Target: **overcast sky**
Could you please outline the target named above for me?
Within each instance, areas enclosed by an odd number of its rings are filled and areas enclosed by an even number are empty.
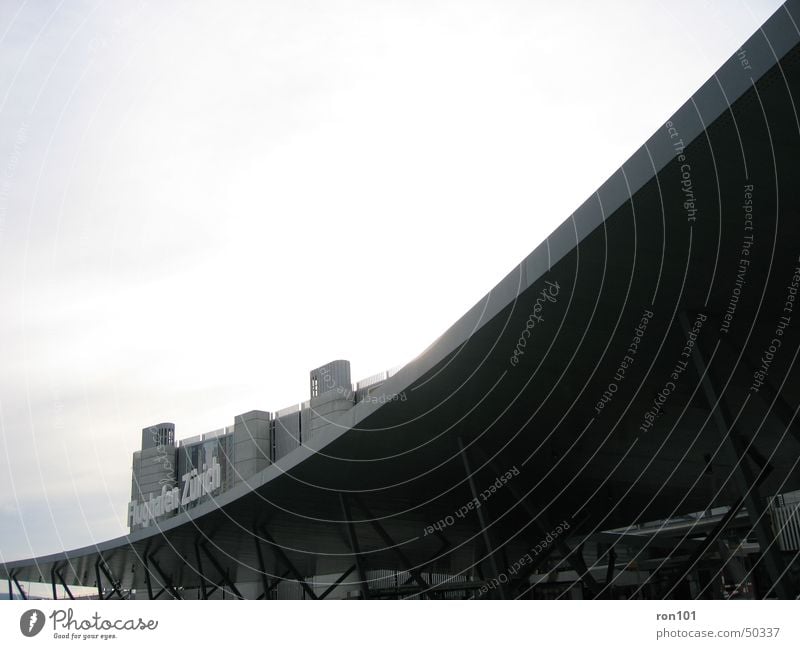
[[[341,0],[211,3],[183,0],[140,2],[0,0],[0,562],[80,546],[125,534],[131,463],[143,426],[162,421],[174,421],[179,439],[232,424],[235,415],[252,409],[277,410],[308,398],[308,370],[335,358],[348,358],[356,380],[411,360],[484,295],[625,161],[780,5],[774,0],[647,2]]]

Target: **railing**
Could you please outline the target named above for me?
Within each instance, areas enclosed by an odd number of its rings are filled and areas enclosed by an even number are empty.
[[[300,404],[294,404],[294,405],[275,411],[273,418],[278,418],[298,412],[300,409]]]
[[[179,441],[178,444],[179,447],[187,446],[213,439],[216,439],[233,433],[235,429],[235,425],[231,425],[209,432],[193,436]]]
[[[386,371],[387,377],[388,378],[389,378],[393,376],[399,372],[404,366],[405,365],[398,365]]]
[[[800,550],[800,490],[776,495],[771,501],[770,508],[774,533],[781,551],[795,551]]]
[[[361,380],[361,381],[356,382],[356,391],[363,389],[384,381],[388,378],[388,373],[384,371]]]

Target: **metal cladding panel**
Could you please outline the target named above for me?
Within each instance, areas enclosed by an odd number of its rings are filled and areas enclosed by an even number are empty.
[[[301,412],[299,411],[275,419],[274,429],[275,459],[280,459],[299,446],[301,442]]]
[[[271,458],[271,439],[270,432],[271,426],[270,413],[263,411],[252,411],[235,417],[233,440],[234,464],[234,482],[246,480],[269,465]]]
[[[233,465],[234,447],[233,434],[218,436],[195,443],[179,447],[178,458],[177,477],[180,484],[182,484],[183,476],[195,469],[202,471],[204,465],[210,466],[215,457],[220,466],[221,476],[221,486],[220,491],[224,492],[233,486],[235,481],[235,469]],[[191,505],[193,507],[214,497],[213,495],[204,496]]]
[[[310,400],[308,408],[303,411],[307,413],[307,419],[301,422],[302,441],[305,443],[315,437],[318,430],[341,419],[339,413],[345,412],[354,406],[354,394],[339,387]]]
[[[278,599],[283,600],[304,600],[304,592],[301,584],[296,581],[288,580],[288,579],[281,582],[277,587]]]
[[[141,455],[140,451],[133,452],[132,463],[131,495],[130,497],[131,501],[136,500],[139,494],[139,489],[137,483],[138,476],[140,475]]]
[[[165,422],[142,428],[142,440],[141,449],[143,450],[155,447],[174,444],[175,426],[173,423]]]
[[[347,391],[351,390],[351,382],[350,363],[346,360],[337,360],[310,371],[310,396],[313,398],[334,390]]]
[[[312,412],[309,403],[305,403],[301,405],[300,416],[300,435],[301,443],[305,441],[307,435],[311,429]]]
[[[132,479],[131,500],[146,500],[151,493],[155,494],[160,492],[164,484],[174,484],[176,480],[176,448],[172,445],[159,448],[150,448],[134,453]]]
[[[317,405],[313,405],[308,411],[309,415],[308,425],[302,429],[302,441],[305,443],[315,438],[317,433],[330,424],[336,424],[341,418],[340,414],[349,410],[354,406],[354,400],[350,399],[339,398],[326,401]]]

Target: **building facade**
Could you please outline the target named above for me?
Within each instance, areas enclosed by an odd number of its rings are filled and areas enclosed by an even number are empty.
[[[147,527],[215,498],[240,482],[245,482],[274,462],[315,437],[318,431],[358,403],[378,398],[373,395],[393,372],[382,372],[352,385],[349,360],[335,360],[313,370],[309,374],[309,400],[274,412],[254,410],[235,416],[233,425],[178,441],[175,437],[175,424],[166,421],[143,428],[141,449],[133,453],[131,497],[128,507],[128,524],[131,531]],[[405,400],[403,395],[391,395],[393,400]]]

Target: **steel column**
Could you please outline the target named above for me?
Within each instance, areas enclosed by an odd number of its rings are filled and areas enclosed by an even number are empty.
[[[530,563],[526,565],[524,569],[518,573],[514,582],[517,589],[521,591],[528,577],[556,550],[556,545],[554,542],[544,550],[540,554],[536,555]]]
[[[253,536],[261,575],[263,590],[262,594],[257,597],[258,600],[267,599],[269,595],[290,573],[288,570],[281,576],[276,575],[274,580],[271,584],[267,572],[260,540],[258,536],[258,529],[255,527]]]
[[[363,599],[370,599],[369,585],[367,581],[365,565],[364,561],[362,557],[358,541],[352,521],[351,511],[345,495],[340,492],[339,495],[340,503],[348,535],[349,543],[354,556],[360,582],[359,586]]]
[[[206,546],[205,541],[199,545],[207,557],[214,567],[220,574],[224,583],[226,583],[236,598],[240,600],[244,598],[236,586],[231,580],[227,572],[221,566],[216,558],[211,553]]]
[[[104,599],[102,585],[99,568],[99,563],[100,559],[98,558],[95,562],[94,568],[95,568],[96,583],[96,587],[98,591],[98,599]]]
[[[800,428],[795,422],[795,410],[780,393],[768,377],[764,377],[763,382],[756,396],[763,404],[769,408],[769,412],[774,415],[795,438],[798,441],[800,441]],[[751,372],[757,371],[759,368],[748,355],[743,353],[741,356],[743,363]],[[721,340],[723,344],[738,355],[740,350],[736,349],[726,337],[722,337]],[[768,398],[773,398],[773,403],[769,403]]]
[[[74,600],[75,598],[72,593],[65,581],[61,572],[62,567],[58,568],[54,565],[50,575],[58,578],[59,582],[64,589],[66,593],[70,600]],[[53,588],[54,595],[54,599],[56,599],[55,594],[55,582]]]
[[[572,535],[562,536],[556,540],[555,545],[561,555],[579,575],[585,586],[593,595],[598,593],[600,586],[591,574],[583,558],[582,552],[579,548],[571,549],[565,540]],[[514,486],[509,482],[505,487],[512,496],[523,508],[537,528],[539,533],[543,538],[553,527],[544,510],[536,512]],[[480,448],[475,447],[486,460],[490,468],[499,475],[503,473],[496,464]]]
[[[256,529],[254,531],[253,537],[254,541],[263,589],[262,596],[258,599],[266,598],[269,591],[269,579],[267,575],[265,561],[264,563],[263,553]]]
[[[433,553],[420,567],[427,567],[437,559],[439,559],[443,554],[445,550],[449,549],[452,545],[442,532],[437,530],[435,533],[442,542],[442,544],[438,550]],[[413,580],[413,575],[407,578],[403,585],[406,585]]]
[[[304,591],[312,599],[318,599],[316,595],[284,552],[282,548],[277,544],[269,533],[265,528],[261,528],[260,532],[272,547],[274,552],[291,573],[294,579],[300,584]]]
[[[562,554],[562,557],[566,559],[576,571],[585,588],[588,590],[590,595],[594,598],[598,597],[602,591],[594,578],[585,562],[583,555],[584,546],[581,542],[574,550],[570,550],[568,545],[563,541],[557,546]],[[564,550],[560,550],[562,545],[566,548],[566,552],[569,553],[569,556],[564,555]]]
[[[171,584],[171,580],[167,577],[155,559],[150,555],[149,561],[156,570],[163,585],[162,590],[152,599],[157,599],[165,589],[174,599],[183,599],[180,595],[175,587]]]
[[[739,439],[745,439],[734,426],[734,422],[721,395],[717,394],[716,389],[709,374],[710,370],[700,350],[700,340],[692,347],[691,356],[713,419],[723,440],[723,449],[734,467],[733,474],[734,481],[746,507],[754,530],[758,539],[767,573],[780,599],[789,599],[789,593],[781,581],[783,572],[782,562],[775,550],[774,538],[770,529],[766,507],[759,493],[757,481],[747,461],[746,450],[740,447]],[[687,337],[691,329],[685,312],[681,312],[678,317],[684,333]]]
[[[320,600],[326,599],[327,596],[338,586],[355,570],[357,566],[355,564],[346,571],[332,584],[319,596]]]
[[[200,580],[200,585],[201,595],[203,600],[208,600],[208,594],[205,583],[205,577],[203,569],[202,564],[199,548],[197,542],[195,542],[194,547],[198,573]]]
[[[119,599],[124,599],[121,589],[121,585],[114,577],[104,560],[101,560],[99,567],[109,582],[111,586],[112,590],[106,598],[106,599],[110,599],[113,594],[116,593]]]
[[[267,599],[268,595],[281,583],[286,580],[287,577],[292,573],[288,570],[279,576],[276,576],[275,580],[268,584],[268,588],[265,592],[258,596],[257,600]]]
[[[666,594],[669,595],[678,585],[691,571],[717,541],[720,536],[741,510],[744,504],[744,497],[739,497],[729,509],[723,517],[706,536],[700,544],[689,557],[683,565],[679,568],[679,572],[673,580]],[[650,580],[659,570],[657,569],[650,574]],[[759,481],[761,483],[768,474],[763,474]]]
[[[608,559],[606,575],[605,582],[605,588],[612,590],[613,586],[612,582],[614,577],[615,565],[616,560],[617,556],[612,546],[608,552]]]
[[[24,601],[28,599],[28,595],[23,589],[15,575],[11,573],[10,578],[16,586],[20,595]]]
[[[144,577],[148,595],[149,601],[154,599],[149,566],[148,565],[147,551],[146,549],[142,556],[142,560],[144,571]]]
[[[418,569],[412,567],[410,562],[390,536],[368,509],[361,499],[357,496],[355,496],[356,503],[368,518],[370,524],[381,537],[386,546],[394,552],[398,557],[406,570],[413,575],[416,582],[424,591],[430,591],[431,587],[422,577]]]
[[[482,536],[487,553],[487,557],[494,575],[499,577],[500,574],[495,557],[495,551],[492,544],[483,507],[477,507],[477,514]],[[469,462],[467,453],[461,437],[458,437],[458,444],[461,457],[472,496],[474,501],[478,503],[478,494]],[[504,584],[500,584],[498,589],[502,599],[506,599],[507,595]]]
[[[27,594],[23,589],[16,577],[17,576],[12,576],[12,579],[18,590],[23,600],[28,600],[28,596]]]

